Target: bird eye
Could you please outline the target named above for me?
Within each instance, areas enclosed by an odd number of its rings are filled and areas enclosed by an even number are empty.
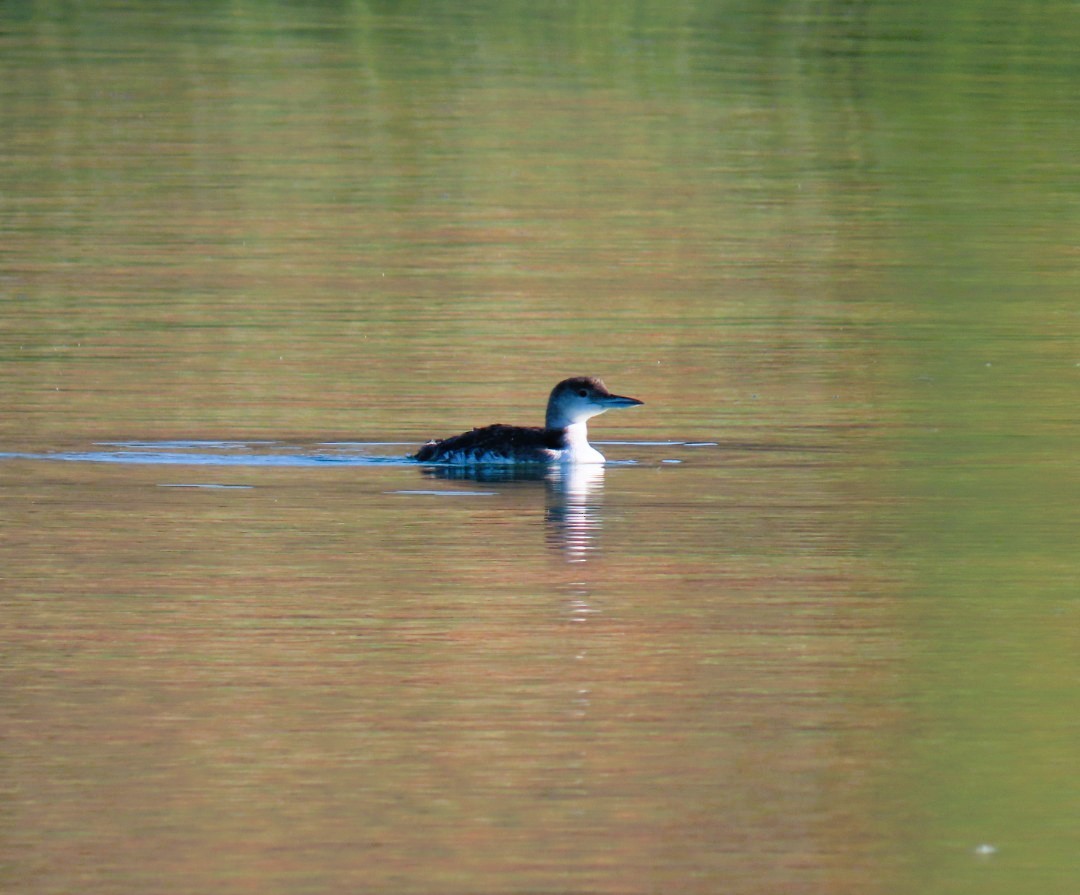
[[[583,398],[587,396],[588,392],[584,389],[580,389],[578,392],[579,396]]]

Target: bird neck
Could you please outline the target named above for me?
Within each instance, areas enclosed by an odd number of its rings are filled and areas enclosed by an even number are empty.
[[[563,429],[570,423],[557,408],[554,404],[549,404],[545,417],[545,428],[550,429]]]
[[[565,462],[574,463],[603,463],[605,459],[602,454],[589,444],[586,421],[582,421],[562,427],[564,448],[561,460]]]

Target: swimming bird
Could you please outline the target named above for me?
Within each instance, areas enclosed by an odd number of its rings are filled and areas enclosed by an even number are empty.
[[[469,465],[495,463],[514,464],[587,463],[604,463],[605,457],[587,442],[587,420],[610,409],[628,407],[643,404],[639,399],[611,394],[600,379],[592,377],[573,377],[558,383],[550,393],[544,427],[521,427],[498,424],[479,428],[446,439],[429,441],[414,455],[414,459],[423,462]]]

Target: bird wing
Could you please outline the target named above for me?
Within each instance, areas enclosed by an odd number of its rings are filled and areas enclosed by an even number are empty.
[[[426,443],[414,457],[419,461],[437,461],[457,453],[479,457],[489,453],[521,459],[533,459],[540,462],[551,458],[544,451],[561,449],[562,437],[560,432],[539,427],[521,427],[497,424],[480,428],[455,436]]]

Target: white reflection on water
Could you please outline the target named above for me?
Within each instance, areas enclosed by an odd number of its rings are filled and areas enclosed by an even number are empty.
[[[548,478],[546,518],[549,545],[561,547],[567,562],[585,562],[590,552],[596,550],[598,537],[603,524],[602,509],[602,498],[605,470],[604,465],[590,465],[552,468]]]
[[[600,463],[562,467],[496,465],[486,466],[428,466],[424,468],[424,476],[447,482],[476,482],[517,487],[534,483],[537,488],[543,486],[545,495],[544,512],[547,544],[560,552],[568,563],[584,562],[598,548],[598,536],[603,524],[601,499],[604,485],[605,466]]]

